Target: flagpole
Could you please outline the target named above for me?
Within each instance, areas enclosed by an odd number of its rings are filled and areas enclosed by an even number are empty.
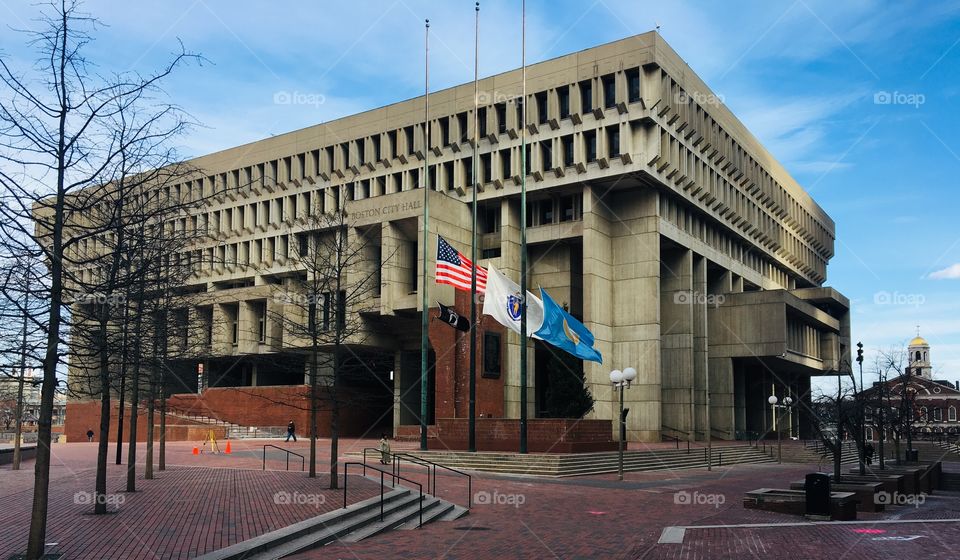
[[[471,260],[473,264],[471,272],[471,323],[469,357],[470,361],[469,378],[468,451],[473,452],[477,451],[476,444],[476,367],[477,301],[477,219],[478,212],[477,203],[478,136],[478,116],[479,88],[478,84],[479,34],[479,2],[475,4],[475,76],[474,83],[475,87],[474,106],[474,135],[472,165],[472,221]]]
[[[423,149],[424,164],[422,181],[424,200],[424,226],[422,240],[422,281],[421,290],[422,294],[421,355],[421,371],[420,442],[420,450],[427,451],[428,381],[428,283],[427,278],[429,251],[429,175],[428,170],[429,136],[428,104],[429,84],[429,18],[425,22],[425,77]]]
[[[527,252],[526,229],[526,145],[525,141],[527,100],[526,95],[525,35],[525,0],[522,0],[522,85],[521,138],[521,200],[520,204],[521,268],[520,274],[521,280],[520,288],[521,310],[521,330],[520,337],[521,341],[520,366],[520,408],[519,453],[527,453]]]

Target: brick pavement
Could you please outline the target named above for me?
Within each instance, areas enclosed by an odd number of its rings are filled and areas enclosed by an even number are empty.
[[[296,558],[448,558],[452,559],[521,558],[623,559],[646,558],[872,558],[889,554],[955,559],[960,532],[954,523],[876,524],[876,520],[960,519],[960,493],[937,492],[920,508],[900,506],[878,514],[859,514],[864,524],[704,529],[687,529],[683,544],[657,544],[664,527],[726,524],[803,522],[803,518],[742,508],[742,492],[765,486],[781,486],[815,469],[804,465],[737,465],[724,468],[628,473],[623,484],[612,475],[570,479],[544,479],[475,474],[473,493],[487,503],[476,504],[470,515],[455,522],[431,524],[419,530],[395,532],[354,544],[336,544],[302,554]],[[70,558],[183,558],[276,528],[316,512],[309,507],[277,509],[271,498],[277,487],[304,492],[317,487],[300,474],[217,468],[193,469],[198,466],[260,468],[263,441],[233,441],[234,454],[192,456],[190,444],[169,444],[168,470],[155,481],[139,481],[142,492],[127,496],[120,513],[104,517],[86,515],[72,503],[74,488],[92,488],[95,444],[55,445],[55,485],[60,502],[52,509],[50,541],[58,538]],[[0,497],[6,506],[0,516],[0,527],[25,526],[25,516],[12,510],[29,507],[28,474],[1,470]],[[467,493],[462,477],[439,474],[438,494],[457,503],[464,503]],[[5,557],[12,537],[0,528],[0,558]],[[122,471],[111,465],[111,490],[122,487]],[[425,482],[422,468],[404,465],[404,474]],[[343,451],[359,450],[373,441],[344,441]],[[184,486],[209,492],[198,497],[174,489]],[[307,443],[302,440],[288,447],[305,454]],[[326,442],[320,442],[321,465],[327,465]],[[677,503],[676,492],[687,492],[691,503]],[[8,497],[20,498],[23,504],[10,509]],[[960,465],[946,465],[947,469],[960,473]],[[157,556],[136,555],[152,549]]]
[[[168,461],[182,463],[190,466],[171,465],[165,472],[157,472],[155,480],[144,480],[140,469],[136,493],[125,493],[125,468],[111,463],[108,467],[108,504],[113,513],[101,516],[93,515],[89,500],[95,478],[95,444],[54,445],[47,541],[59,543],[54,549],[71,559],[172,559],[191,558],[341,507],[343,492],[327,490],[327,476],[310,479],[300,472],[261,471],[234,467],[260,467],[260,458],[241,455],[231,464],[232,456],[191,456],[191,446],[171,444]],[[15,472],[5,468],[0,473],[0,559],[25,549],[32,495],[32,465],[30,461],[27,469]],[[350,476],[348,501],[352,503],[376,494],[379,486],[363,478]],[[205,468],[216,462],[218,468]]]

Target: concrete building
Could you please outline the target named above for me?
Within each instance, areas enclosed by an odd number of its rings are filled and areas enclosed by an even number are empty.
[[[849,369],[849,301],[825,283],[836,234],[832,220],[658,34],[650,32],[528,66],[526,99],[522,99],[520,68],[480,80],[478,175],[472,179],[474,87],[472,82],[429,94],[429,145],[424,144],[423,98],[412,99],[192,160],[198,172],[180,184],[164,186],[165,196],[206,202],[172,227],[203,232],[207,237],[183,256],[196,269],[188,284],[207,300],[182,312],[186,320],[210,325],[207,352],[183,360],[181,395],[170,398],[174,410],[202,403],[204,413],[243,426],[280,426],[301,410],[283,405],[302,398],[305,365],[302,340],[287,334],[277,318],[296,311],[278,294],[304,273],[294,257],[318,217],[340,207],[348,212],[350,234],[369,243],[368,259],[349,274],[352,282],[375,277],[375,289],[346,311],[362,318],[364,337],[350,351],[365,366],[349,387],[372,404],[349,419],[350,432],[387,429],[401,435],[416,433],[420,408],[420,266],[428,258],[430,298],[469,313],[469,296],[433,282],[437,233],[465,253],[469,253],[471,187],[478,192],[481,265],[494,264],[515,280],[519,278],[521,220],[527,220],[531,287],[542,286],[592,330],[605,363],[585,365],[585,376],[596,403],[588,418],[611,419],[617,414],[607,372],[631,366],[638,370],[637,382],[626,393],[629,440],[658,441],[663,437],[732,439],[773,430],[768,395],[809,400],[810,378]],[[519,418],[519,338],[486,319],[479,325],[478,414],[494,418]],[[467,415],[467,339],[432,321],[428,421]],[[548,387],[542,347],[531,343],[528,415],[537,418]],[[422,247],[425,157],[430,188],[430,245]],[[526,104],[526,169],[521,169],[521,105]],[[520,175],[526,174],[528,215],[520,216]],[[791,429],[806,434],[807,419],[798,413]]]

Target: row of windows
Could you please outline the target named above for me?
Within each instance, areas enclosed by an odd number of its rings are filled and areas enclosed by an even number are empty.
[[[665,129],[661,132],[661,154],[666,158],[657,164],[662,170],[668,162],[675,164],[676,172],[672,174],[673,180],[690,180],[696,185],[705,189],[733,213],[728,219],[742,218],[737,227],[744,232],[753,232],[754,227],[761,233],[753,235],[763,243],[784,255],[801,269],[809,268],[817,280],[825,279],[827,261],[821,253],[813,250],[794,233],[785,228],[783,222],[731,181],[726,173],[721,173],[676,138]]]
[[[767,259],[759,252],[733,238],[720,228],[707,221],[695,210],[666,196],[660,196],[660,217],[687,234],[723,254],[772,280],[777,284],[787,289],[795,289],[795,280],[786,271]]]
[[[297,154],[215,174],[159,189],[157,195],[160,200],[188,202],[201,200],[218,193],[236,190],[246,186],[268,186],[320,176],[327,179],[335,175],[342,177],[347,169],[357,172],[365,165],[371,170],[380,161],[405,160],[421,151],[423,124],[416,123],[382,133],[346,141]],[[634,103],[640,100],[640,72],[638,67],[619,72],[560,86],[528,95],[533,111],[525,117],[529,123],[546,124],[554,118],[561,119],[571,118],[575,114],[586,114],[600,108],[606,109],[614,107],[619,103]],[[501,134],[517,129],[523,118],[523,99],[516,98],[477,109],[478,135],[485,138],[492,129]],[[461,144],[468,141],[472,111],[465,111],[431,120],[431,146],[450,146],[456,137]],[[619,93],[618,83],[623,80],[623,94]],[[617,146],[612,154],[620,154]]]
[[[774,179],[768,171],[741,146],[697,103],[697,96],[688,95],[666,72],[661,72],[661,115],[671,110],[674,116],[670,121],[675,124],[675,132],[692,141],[703,153],[723,166],[739,182],[745,181],[758,187],[762,199],[778,210],[782,209],[799,230],[808,235],[822,246],[825,255],[829,257],[832,238],[828,228],[816,218]]]

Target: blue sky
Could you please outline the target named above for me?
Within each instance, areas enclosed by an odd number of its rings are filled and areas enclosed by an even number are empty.
[[[662,35],[836,221],[838,238],[827,281],[853,300],[853,338],[865,341],[870,365],[872,351],[902,346],[919,326],[930,343],[938,377],[960,380],[960,110],[960,2],[837,0],[758,1],[528,1],[527,54],[531,63],[650,30],[659,23]],[[167,84],[168,95],[204,125],[183,140],[183,154],[199,155],[420,95],[423,87],[422,50],[424,17],[431,18],[431,88],[437,89],[472,80],[473,1],[257,2],[251,1],[169,0],[156,3],[89,1],[84,8],[104,22],[87,54],[104,71],[157,69],[182,40],[188,49],[203,54],[209,62],[181,69]],[[488,75],[520,66],[519,1],[482,4],[480,72]],[[0,0],[0,20],[15,28],[33,28],[36,9],[31,3]],[[31,62],[22,38],[5,26],[0,29],[0,50],[17,65]],[[302,103],[277,103],[285,94]]]

